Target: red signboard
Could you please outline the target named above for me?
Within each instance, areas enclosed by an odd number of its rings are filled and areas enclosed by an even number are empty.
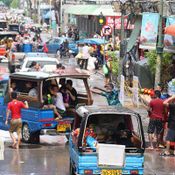
[[[121,29],[121,17],[119,16],[112,17],[108,16],[107,18],[106,16],[106,25],[111,26],[113,29],[114,27],[114,20],[115,22],[115,29]],[[129,17],[125,16],[124,22],[124,26],[126,30],[127,22],[127,18]],[[130,25],[130,23],[127,28],[128,29],[133,29],[134,27],[134,25]]]

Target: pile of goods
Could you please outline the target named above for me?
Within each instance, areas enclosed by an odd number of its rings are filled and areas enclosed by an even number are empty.
[[[86,128],[84,137],[83,146],[85,148],[87,146],[91,147],[89,148],[92,149],[94,151],[96,151],[97,142],[96,138],[97,138],[96,132],[95,134],[94,130],[92,126],[88,126],[90,127]],[[78,142],[75,140],[79,138],[78,137],[80,133],[80,128],[75,129],[72,133],[73,139],[74,144],[75,143]]]
[[[142,88],[144,89],[140,89],[140,94],[148,95],[152,97],[153,95],[154,97],[154,90],[152,89]]]

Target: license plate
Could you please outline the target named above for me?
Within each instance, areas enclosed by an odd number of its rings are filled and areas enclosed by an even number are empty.
[[[102,170],[102,174],[100,175],[122,175],[122,170]]]
[[[64,132],[72,130],[71,129],[71,124],[58,124],[57,127],[57,131],[60,132]]]

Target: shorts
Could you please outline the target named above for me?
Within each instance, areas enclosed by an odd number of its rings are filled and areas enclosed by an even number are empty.
[[[156,134],[161,134],[163,130],[163,124],[162,120],[154,119],[150,119],[148,127],[148,134],[153,134],[156,130]]]
[[[20,119],[12,119],[10,122],[10,127],[9,132],[14,133],[12,132],[17,132],[17,134],[21,134],[22,122],[23,121],[19,118]]]
[[[175,142],[175,130],[174,130],[168,128],[166,139],[166,141],[168,141]]]
[[[56,107],[57,110],[60,115],[64,115],[66,111],[58,108]]]

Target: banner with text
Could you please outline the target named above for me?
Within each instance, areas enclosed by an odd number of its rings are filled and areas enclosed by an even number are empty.
[[[107,18],[106,16],[106,25],[111,26],[109,27],[114,28],[114,23],[115,25],[115,29],[116,29],[120,30],[121,28],[121,17],[119,16],[112,17],[108,16]],[[133,29],[134,27],[134,25],[130,24],[129,23],[127,27],[128,18],[129,17],[125,16],[124,21],[124,26],[126,30],[126,28],[129,29]]]
[[[157,13],[143,13],[142,20],[141,34],[140,39],[140,48],[145,49],[156,49],[157,37],[158,33],[158,29],[159,19],[160,15]]]

